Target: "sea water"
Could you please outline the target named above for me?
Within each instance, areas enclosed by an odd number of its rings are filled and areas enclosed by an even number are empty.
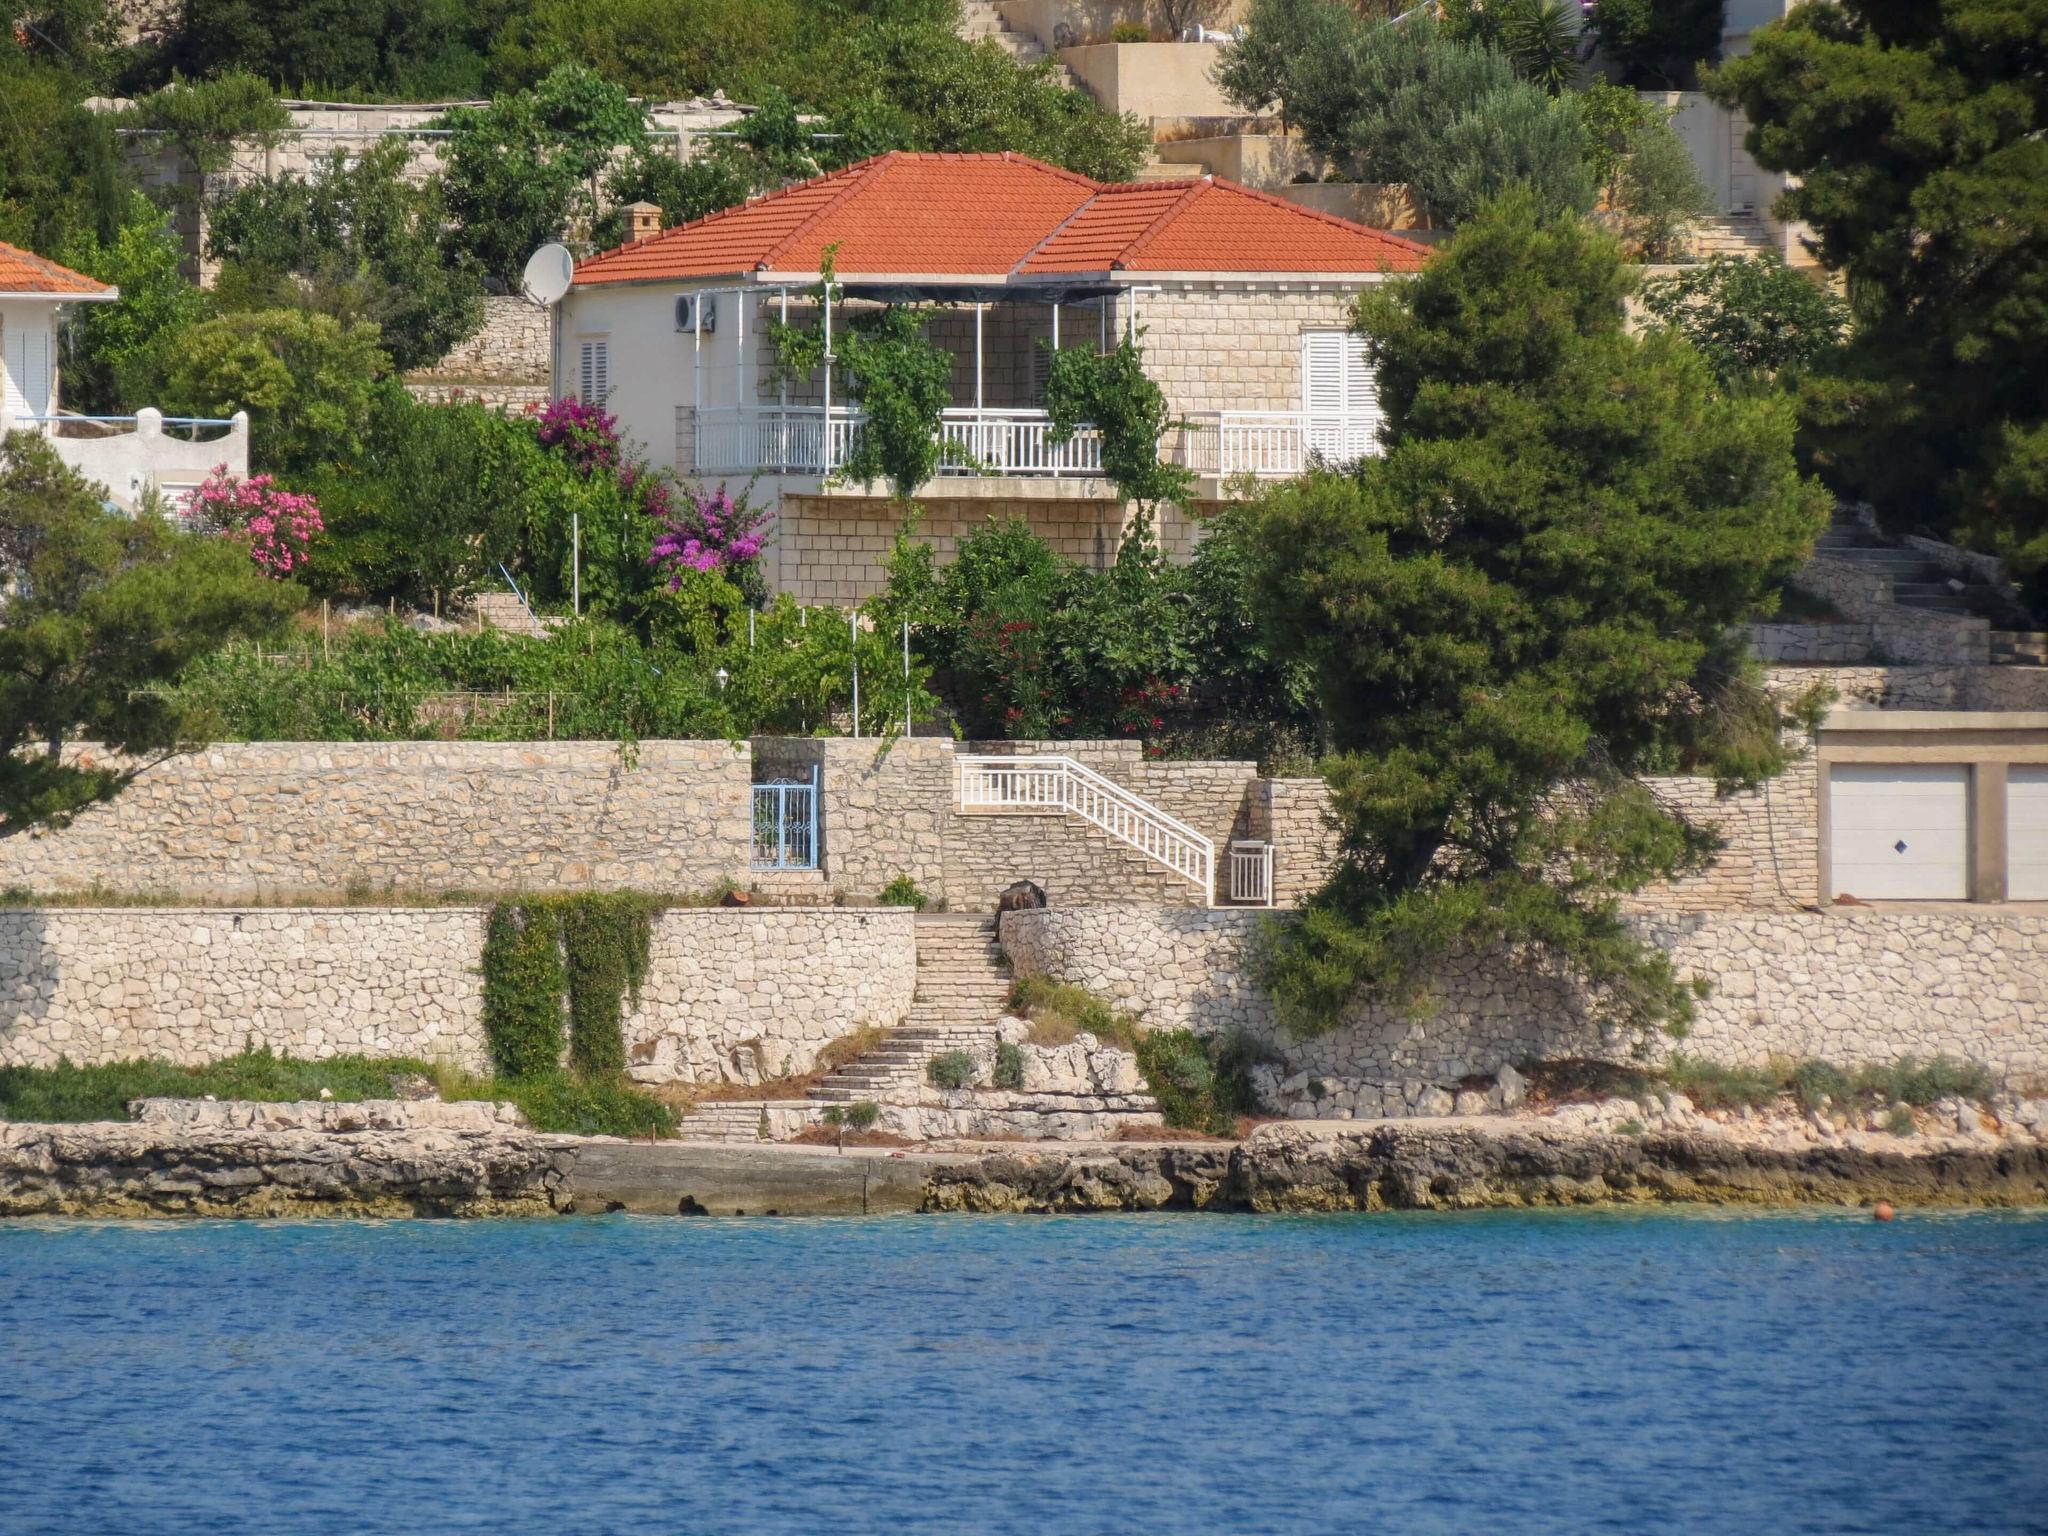
[[[1579,1213],[1333,1217],[897,1218],[807,1221],[604,1218],[488,1222],[0,1223],[0,1533],[671,1532],[1107,1533],[2048,1531],[2048,1215],[1908,1213],[1888,1226],[1851,1213]]]

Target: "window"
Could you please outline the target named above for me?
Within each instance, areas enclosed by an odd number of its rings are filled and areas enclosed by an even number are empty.
[[[587,404],[602,404],[610,393],[608,337],[580,340],[577,388],[578,399]]]
[[[1379,451],[1378,435],[1379,415],[1375,381],[1363,338],[1346,331],[1320,330],[1303,332],[1303,411],[1305,448],[1331,463],[1346,463]]]
[[[42,416],[50,411],[52,385],[50,335],[47,325],[27,324],[14,327],[0,337],[0,374],[4,374],[4,403],[9,412],[18,416]]]

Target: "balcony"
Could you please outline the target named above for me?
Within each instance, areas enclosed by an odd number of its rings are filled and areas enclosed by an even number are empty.
[[[137,509],[152,490],[175,502],[194,489],[221,465],[239,478],[248,475],[249,418],[244,411],[229,419],[167,417],[147,407],[133,416],[0,415],[0,436],[16,428],[43,432],[63,462],[86,479],[104,487],[113,503],[130,512]]]
[[[1376,418],[1328,418],[1301,412],[1219,412],[1190,416],[1162,440],[1161,456],[1211,481],[1296,476],[1316,464],[1342,465],[1378,451]],[[703,474],[774,474],[827,479],[848,460],[865,420],[856,407],[768,406],[714,407],[686,413],[679,427],[687,440],[694,419],[694,467]],[[944,411],[938,435],[943,455],[936,474],[940,479],[1000,478],[1099,480],[1102,474],[1100,436],[1084,424],[1066,442],[1053,441],[1049,414],[1042,410],[961,407]]]

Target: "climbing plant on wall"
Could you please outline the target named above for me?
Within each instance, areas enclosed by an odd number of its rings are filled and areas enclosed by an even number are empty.
[[[777,374],[792,381],[806,379],[822,365],[840,364],[848,393],[866,417],[837,470],[842,477],[866,485],[886,479],[896,499],[903,502],[937,470],[943,451],[938,437],[944,411],[950,400],[951,356],[925,336],[925,312],[915,307],[891,304],[846,315],[834,335],[828,361],[822,307],[844,292],[836,282],[833,247],[828,247],[821,262],[821,282],[811,291],[820,303],[821,316],[802,325],[771,321],[767,330],[775,350]]]
[[[1148,504],[1180,501],[1188,495],[1196,478],[1189,469],[1160,460],[1159,439],[1175,425],[1163,389],[1144,372],[1141,350],[1134,339],[1128,337],[1111,351],[1100,354],[1082,349],[1055,350],[1051,356],[1045,395],[1053,442],[1068,442],[1080,427],[1092,424],[1100,436],[1103,473],[1126,499]]]
[[[483,954],[484,1023],[494,1065],[503,1076],[521,1079],[545,1075],[560,1069],[566,1016],[569,1063],[579,1073],[592,1076],[616,1075],[626,1066],[621,1021],[628,1005],[636,1007],[649,962],[652,919],[663,909],[660,900],[635,893],[580,893],[499,903],[491,911]]]

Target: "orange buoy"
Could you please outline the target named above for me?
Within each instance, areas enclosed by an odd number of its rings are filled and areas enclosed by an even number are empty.
[[[1880,1200],[1874,1207],[1873,1212],[1874,1219],[1880,1222],[1889,1222],[1895,1219],[1895,1209],[1889,1202]]]

